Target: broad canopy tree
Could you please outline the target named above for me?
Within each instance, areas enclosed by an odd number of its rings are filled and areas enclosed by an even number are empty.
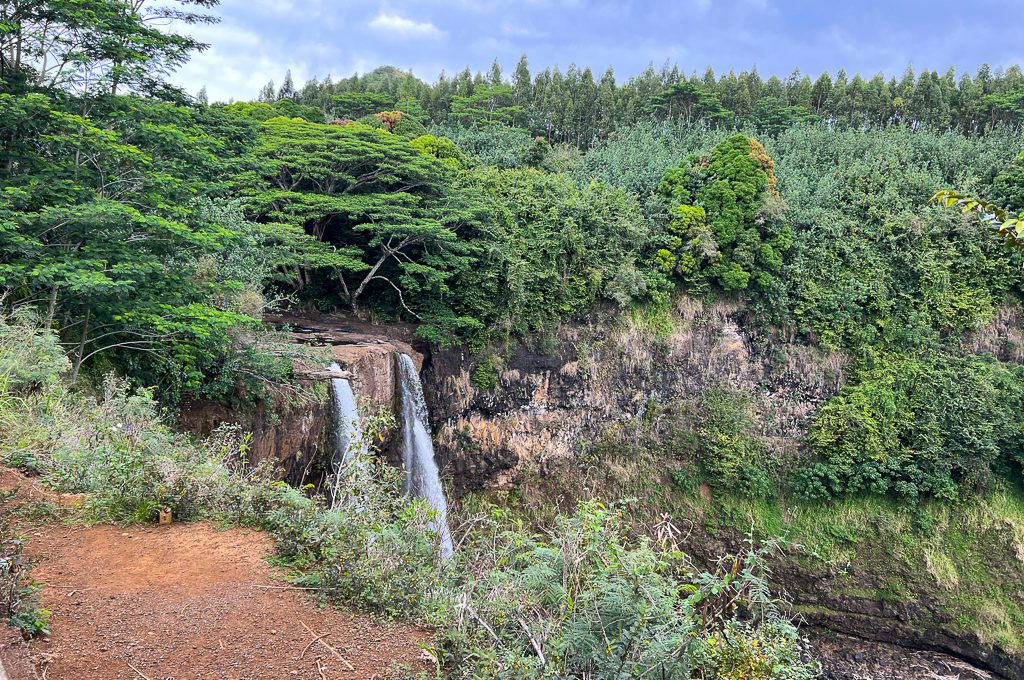
[[[184,33],[166,30],[168,26],[213,23],[218,19],[205,12],[217,5],[219,0],[176,0],[158,3],[151,0],[8,0],[0,4],[0,79],[6,88],[62,89],[86,98],[105,93],[113,95],[128,91],[180,98],[180,91],[165,84],[164,77],[187,60],[193,52],[205,49],[206,45]]]
[[[688,81],[672,83],[652,100],[652,112],[668,120],[678,120],[687,126],[701,122],[718,123],[727,122],[732,118],[732,114],[724,108],[718,95]]]
[[[410,295],[428,293],[437,299],[447,293],[446,281],[455,271],[468,266],[466,246],[457,233],[481,219],[482,206],[468,186],[459,186],[458,174],[446,163],[399,136],[361,124],[323,125],[278,117],[262,124],[254,153],[258,165],[237,177],[236,185],[245,196],[251,217],[270,226],[280,237],[299,244],[307,236],[300,260],[291,269],[291,284],[301,289],[310,282],[313,269],[332,271],[343,300],[356,312],[371,289],[391,298],[405,311],[418,319],[417,303]]]
[[[189,343],[211,346],[230,342],[226,337],[212,343],[210,328],[220,331],[247,320],[210,302],[224,282],[202,281],[194,276],[199,258],[230,246],[236,234],[215,223],[198,218],[191,204],[196,193],[205,183],[201,177],[185,175],[192,166],[220,167],[213,154],[220,144],[190,125],[187,111],[160,104],[140,106],[138,101],[126,100],[123,119],[106,127],[62,109],[41,93],[18,97],[0,94],[0,127],[13,131],[17,139],[1,165],[0,216],[0,286],[14,292],[12,302],[45,301],[47,318],[75,348],[75,372],[88,357],[110,350],[156,353],[166,362],[175,389],[199,389],[204,375],[218,359],[216,350],[207,354]],[[187,363],[178,363],[173,354],[189,353]],[[177,119],[178,125],[167,125],[166,116]]]

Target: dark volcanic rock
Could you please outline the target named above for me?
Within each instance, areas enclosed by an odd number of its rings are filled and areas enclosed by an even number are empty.
[[[520,348],[504,361],[495,389],[480,389],[471,381],[472,359],[463,349],[434,352],[425,365],[425,387],[436,427],[438,452],[458,489],[515,487],[528,473],[550,468],[555,462],[573,460],[593,448],[603,432],[618,424],[636,422],[652,404],[666,404],[698,397],[711,388],[721,387],[749,391],[756,398],[757,432],[782,452],[795,452],[811,413],[842,386],[845,357],[802,344],[760,341],[744,328],[738,307],[723,302],[709,307],[686,297],[676,302],[673,331],[659,338],[618,317],[598,314],[562,328],[552,349],[543,353]]]

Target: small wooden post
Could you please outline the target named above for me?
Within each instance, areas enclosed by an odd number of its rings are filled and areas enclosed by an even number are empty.
[[[170,525],[172,522],[172,512],[170,508],[161,508],[159,511],[159,525]]]

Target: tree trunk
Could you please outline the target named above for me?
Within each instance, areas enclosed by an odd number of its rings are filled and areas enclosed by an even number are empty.
[[[58,291],[58,287],[55,283],[51,288],[46,320],[46,328],[51,329],[52,327],[55,313]]]
[[[71,378],[71,385],[76,383],[84,357],[84,351],[88,335],[91,312],[91,308],[87,308],[80,339],[77,352],[77,356],[73,368],[73,372]]]
[[[371,269],[361,282],[359,286],[351,296],[351,306],[352,312],[358,316],[359,312],[358,303],[360,297],[369,283],[374,277],[378,271],[391,254],[384,254]]]
[[[348,288],[343,272],[339,269],[336,269],[335,272],[341,284],[347,302],[351,303],[352,299],[352,295]]]

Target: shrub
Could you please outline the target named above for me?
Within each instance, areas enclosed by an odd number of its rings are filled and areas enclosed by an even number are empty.
[[[807,498],[825,498],[860,492],[894,496],[913,501],[924,496],[955,500],[965,492],[979,491],[988,487],[995,469],[1012,461],[1021,462],[1024,443],[1019,417],[1024,393],[1024,369],[977,357],[962,358],[942,353],[920,356],[882,355],[860,373],[856,382],[831,399],[820,411],[807,439],[818,461],[796,472],[794,487]]]
[[[263,512],[273,495],[271,470],[266,466],[250,470],[246,463],[248,438],[235,427],[224,427],[208,439],[196,442],[169,429],[149,391],[132,391],[126,381],[110,375],[103,382],[102,398],[98,401],[79,395],[63,394],[49,400],[49,409],[34,425],[37,431],[26,439],[39,443],[32,456],[48,484],[67,492],[88,494],[85,510],[91,521],[150,521],[161,507],[171,509],[179,519],[215,518],[251,523]]]
[[[54,378],[68,363],[49,331],[23,322],[8,324],[0,318],[0,355],[10,361],[6,375],[33,376],[34,388],[17,390],[9,378],[0,388],[0,462],[40,473],[47,484],[64,491],[88,494],[85,511],[91,521],[146,521],[155,517],[158,508],[169,507],[182,520],[206,517],[253,523],[263,514],[274,495],[269,467],[247,467],[248,437],[236,427],[224,427],[200,442],[170,430],[150,390],[133,390],[127,381],[111,374],[104,378],[98,399],[70,389]]]
[[[716,488],[751,498],[767,497],[773,494],[775,485],[768,472],[769,462],[769,453],[764,442],[752,433],[753,425],[752,415],[753,401],[749,394],[721,389],[712,389],[704,394],[699,409],[700,424],[698,432],[700,439],[698,455],[701,470],[710,485]]]
[[[502,364],[501,357],[491,354],[478,358],[471,373],[472,382],[478,387],[485,390],[491,390],[498,385]]]
[[[729,293],[743,291],[753,282],[759,291],[773,288],[782,262],[781,254],[792,246],[792,231],[777,219],[778,210],[763,210],[767,199],[777,199],[774,162],[760,142],[739,133],[721,142],[705,157],[688,157],[682,166],[668,169],[659,186],[659,191],[670,205],[665,244],[655,261],[667,271],[676,273],[685,284],[699,287],[705,281],[713,282]]]
[[[52,385],[70,365],[59,344],[59,339],[55,333],[43,327],[39,318],[31,308],[19,308],[9,318],[0,311],[0,392]]]
[[[300,569],[301,575],[297,581],[337,600],[392,617],[400,616],[434,623],[440,607],[442,573],[437,566],[436,537],[429,527],[432,512],[425,501],[419,500],[409,503],[401,491],[401,474],[381,463],[360,487],[358,495],[349,501],[330,508],[324,498],[307,496],[293,488],[284,489],[275,508],[266,515],[265,525],[273,534],[280,556]]]
[[[469,165],[469,160],[459,147],[451,140],[445,137],[437,137],[428,133],[412,140],[411,144],[422,152],[437,158],[453,171],[466,169]]]

